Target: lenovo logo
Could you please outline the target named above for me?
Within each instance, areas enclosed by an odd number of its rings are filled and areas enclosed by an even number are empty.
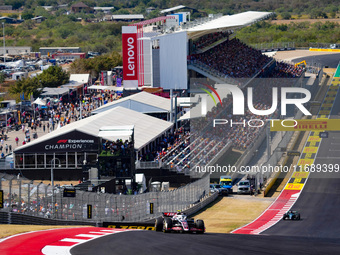
[[[127,40],[127,44],[128,52],[127,50],[128,60],[128,70],[131,71],[126,74],[128,76],[135,76],[135,46],[133,45],[135,41],[134,38],[130,37]]]

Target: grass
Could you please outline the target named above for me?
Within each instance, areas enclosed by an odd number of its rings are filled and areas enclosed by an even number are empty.
[[[206,230],[211,233],[228,233],[233,230],[242,226],[252,221],[256,218],[272,203],[272,199],[261,199],[248,196],[244,194],[244,196],[225,197],[217,199],[217,201],[210,206],[196,214],[194,218],[204,219]]]

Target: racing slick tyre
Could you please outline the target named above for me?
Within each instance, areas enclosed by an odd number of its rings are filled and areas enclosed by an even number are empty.
[[[199,219],[197,219],[195,223],[195,227],[199,229],[202,229],[202,231],[198,231],[195,233],[199,234],[203,234],[204,232],[205,227],[204,225],[204,221]]]
[[[162,217],[158,217],[157,219],[156,217],[155,226],[155,231],[159,232],[162,231],[163,225],[163,219]]]
[[[165,217],[163,223],[163,232],[166,233],[172,231],[167,229],[170,229],[172,228],[172,219],[167,217]]]

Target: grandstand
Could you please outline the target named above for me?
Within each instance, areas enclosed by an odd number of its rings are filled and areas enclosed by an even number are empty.
[[[182,17],[183,13],[174,14],[134,24],[122,28],[123,38],[123,61],[124,71],[124,85],[126,89],[136,90],[148,87],[155,88],[159,87],[165,90],[186,90],[194,98],[190,104],[190,109],[186,113],[182,112],[179,117],[180,128],[176,129],[173,134],[154,146],[154,150],[139,155],[139,161],[151,161],[164,168],[168,168],[198,177],[192,170],[198,165],[209,165],[230,148],[236,149],[242,152],[252,145],[264,128],[260,128],[237,126],[231,127],[227,125],[212,129],[212,120],[218,118],[224,119],[228,118],[236,122],[241,122],[256,118],[260,121],[278,117],[278,113],[274,112],[271,116],[256,116],[248,110],[245,116],[232,116],[232,100],[228,91],[223,88],[224,83],[239,86],[246,95],[246,87],[256,85],[254,78],[299,78],[303,73],[303,69],[286,63],[278,63],[258,50],[254,49],[240,41],[236,36],[237,30],[271,16],[270,12],[246,12],[233,15],[212,15],[208,17],[190,22],[180,22],[187,19]],[[283,84],[266,83],[265,86],[258,86],[254,93],[254,104],[256,109],[263,110],[271,108],[271,86],[279,87]],[[222,102],[213,102],[208,95],[201,87],[209,83],[216,91]],[[206,108],[206,115],[202,117],[202,108],[204,104]],[[182,125],[190,125],[190,129],[184,129]]]

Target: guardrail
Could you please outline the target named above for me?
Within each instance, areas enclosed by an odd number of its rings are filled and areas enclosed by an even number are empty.
[[[91,222],[85,221],[70,221],[54,219],[43,218],[35,216],[28,215],[16,213],[14,212],[5,212],[1,211],[0,214],[0,224],[5,224],[32,225],[84,225],[99,226],[102,224],[100,223]]]

